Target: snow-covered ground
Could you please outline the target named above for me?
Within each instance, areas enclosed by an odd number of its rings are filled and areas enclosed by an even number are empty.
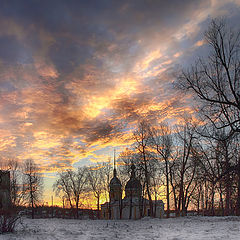
[[[240,217],[184,217],[186,218],[162,219],[154,219],[146,218],[134,221],[126,220],[113,221],[109,220],[84,220],[50,219],[23,219],[21,224],[18,225],[15,233],[0,235],[0,240],[21,240],[25,239],[32,240],[36,239],[43,240],[52,240],[61,239],[65,240],[80,239],[95,239],[99,240],[108,239],[114,240],[115,239],[141,239],[165,239],[179,240],[182,239],[192,240],[203,239],[213,239],[240,240]]]

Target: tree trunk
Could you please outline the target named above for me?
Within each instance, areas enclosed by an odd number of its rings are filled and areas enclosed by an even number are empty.
[[[236,210],[236,215],[239,216],[240,216],[240,159],[238,160],[237,173],[238,182],[237,187],[237,195]]]
[[[166,177],[166,190],[167,206],[167,213],[166,211],[167,218],[169,218],[170,212],[170,205],[169,190],[169,175],[168,166],[168,162],[166,159],[165,161]]]
[[[78,220],[79,216],[78,210],[79,206],[79,197],[77,197],[76,206],[76,217]]]
[[[204,188],[202,188],[202,185],[200,189],[201,193],[201,206],[202,214],[204,217]]]
[[[34,208],[33,199],[31,200],[32,210],[32,219],[34,219]]]
[[[149,186],[149,177],[148,172],[146,159],[145,152],[143,149],[144,166],[145,168],[144,170],[145,174],[145,178],[147,190],[148,197],[149,201],[150,211],[150,215],[152,218],[153,214],[153,205],[150,191]]]
[[[215,200],[215,186],[213,182],[212,185],[212,191],[211,196],[212,194],[211,205],[211,215],[214,216],[215,216],[215,206],[214,208]]]
[[[129,219],[132,219],[132,191],[131,193],[130,202],[129,215]]]
[[[110,220],[112,216],[111,211],[111,205],[109,201],[108,206],[108,216]]]
[[[33,190],[33,185],[31,179],[31,175],[30,178],[30,197],[31,201],[32,215],[32,219],[34,219],[34,205]]]
[[[150,214],[151,218],[153,215],[153,205],[151,195],[149,188],[149,183],[146,184],[147,188],[147,192],[149,200]]]
[[[100,197],[101,196],[97,195],[97,218],[100,219]]]
[[[180,216],[181,208],[182,210],[183,206],[182,203],[183,205],[183,178],[181,177],[180,187],[179,192],[178,207],[178,216]],[[181,207],[182,205],[182,208]]]
[[[208,196],[208,188],[207,181],[205,181],[205,209],[207,212],[208,208],[208,199],[209,201]]]
[[[200,191],[198,192],[197,201],[197,215],[199,215],[200,211]]]
[[[225,206],[225,214],[227,217],[230,213],[230,197],[231,195],[230,190],[231,192],[230,188],[231,188],[229,169],[228,171],[229,167],[229,164],[227,160],[226,165],[226,169],[227,173],[225,177],[225,183],[226,191]]]
[[[224,216],[224,205],[223,196],[222,185],[220,182],[219,186],[220,190],[219,188],[220,201],[221,213],[222,216]]]

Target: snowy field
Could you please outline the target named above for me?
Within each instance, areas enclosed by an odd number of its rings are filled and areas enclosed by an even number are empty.
[[[33,220],[29,219],[23,219],[21,224],[18,225],[15,233],[0,235],[0,240],[23,240],[27,239],[32,240],[36,239],[43,240],[51,240],[62,239],[66,240],[79,239],[94,239],[98,240],[109,239],[113,240],[116,239],[149,239],[164,239],[180,240],[185,239],[190,240],[205,239],[203,240],[212,239],[240,240],[240,217],[184,217],[186,218],[162,219],[155,219],[145,218],[141,220],[132,221],[124,220],[115,221],[99,220],[77,220],[55,219],[37,219]]]

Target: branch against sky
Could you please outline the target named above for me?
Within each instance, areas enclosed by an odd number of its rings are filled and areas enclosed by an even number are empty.
[[[213,124],[215,128],[220,129],[224,128],[229,131],[229,135],[240,132],[240,32],[236,30],[235,31],[227,26],[225,20],[217,19],[212,21],[211,24],[205,34],[205,39],[209,46],[209,53],[208,58],[200,58],[189,70],[183,70],[181,75],[179,75],[179,87],[184,90],[189,89],[194,93],[201,102],[199,105],[200,111],[205,117],[205,119]]]

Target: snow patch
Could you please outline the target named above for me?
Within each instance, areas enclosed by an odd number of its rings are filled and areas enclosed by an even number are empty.
[[[166,219],[154,219],[146,217],[140,220],[84,220],[62,219],[30,219],[24,218],[21,224],[18,225],[15,233],[0,235],[0,240],[35,240],[39,239],[44,240],[54,240],[58,239],[69,240],[79,239],[88,240],[109,240],[120,239],[129,240],[140,239],[138,240],[157,239],[182,240],[186,239],[191,240],[210,239],[223,239],[240,240],[240,217],[185,217]]]

